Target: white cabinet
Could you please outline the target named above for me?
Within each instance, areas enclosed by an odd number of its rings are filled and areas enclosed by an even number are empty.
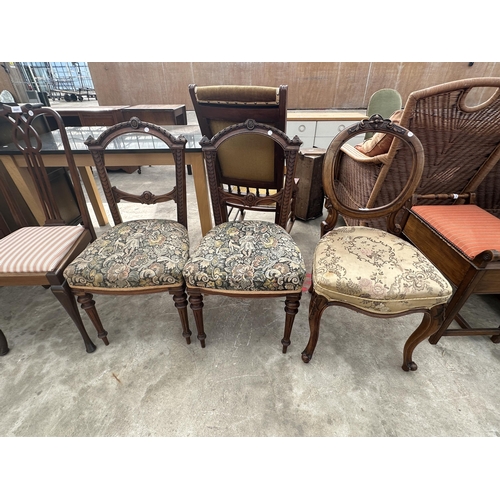
[[[296,135],[303,141],[302,148],[309,148],[314,147],[327,148],[335,136],[347,127],[363,119],[368,117],[364,114],[356,112],[324,111],[292,112],[287,113],[287,134],[290,138]],[[347,142],[353,145],[361,143],[363,139],[362,135],[351,139]]]

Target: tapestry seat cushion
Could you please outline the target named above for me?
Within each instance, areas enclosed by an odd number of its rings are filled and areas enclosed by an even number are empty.
[[[189,256],[189,240],[186,228],[179,223],[169,220],[152,219],[125,222],[113,227],[93,242],[66,268],[64,275],[71,287],[99,289],[125,289],[143,287],[171,286],[183,283],[182,270]]]
[[[271,222],[247,220],[222,223],[207,233],[184,267],[184,277],[188,286],[220,290],[274,292],[279,291],[300,291],[305,277],[305,265],[299,248],[289,234],[281,227]]]
[[[326,234],[320,241],[316,248],[313,260],[313,280],[315,292],[330,300],[352,304],[364,310],[381,314],[388,314],[429,307],[448,302],[452,292],[450,284],[434,265],[428,261],[420,251],[407,242],[387,232],[373,228],[356,226],[337,228]]]

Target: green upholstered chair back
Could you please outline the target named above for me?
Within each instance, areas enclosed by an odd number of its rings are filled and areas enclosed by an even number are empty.
[[[402,105],[402,98],[397,90],[388,88],[384,88],[375,92],[370,98],[367,110],[367,116],[372,117],[375,113],[387,119],[390,118],[394,111],[401,109]],[[365,134],[365,140],[370,138],[373,136],[373,132]]]

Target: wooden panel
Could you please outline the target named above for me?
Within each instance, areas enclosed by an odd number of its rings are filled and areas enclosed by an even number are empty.
[[[174,103],[186,104],[188,111],[193,109],[188,92],[188,84],[209,85],[224,84],[277,86],[283,84],[289,85],[288,109],[365,109],[373,92],[382,88],[393,88],[398,90],[405,102],[410,92],[448,81],[484,76],[500,76],[500,63],[490,62],[477,62],[470,66],[465,62],[290,62],[95,62],[90,62],[89,67],[100,105],[124,105]]]

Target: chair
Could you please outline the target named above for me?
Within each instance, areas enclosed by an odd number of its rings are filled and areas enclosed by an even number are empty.
[[[494,343],[500,343],[500,327],[490,328],[481,328],[470,325],[459,312],[472,294],[500,294],[500,219],[474,204],[474,191],[458,195],[451,193],[436,193],[437,199],[454,199],[459,202],[467,203],[448,205],[423,205],[413,206],[407,215],[403,230],[404,236],[430,259],[454,286],[454,293],[445,310],[445,318],[437,332],[430,337],[429,341],[436,345],[443,336],[488,335]],[[454,319],[460,328],[449,328]]]
[[[378,217],[387,217],[387,231],[369,227],[338,227],[326,233],[320,240],[314,252],[309,314],[310,334],[309,341],[301,356],[305,364],[311,360],[318,340],[321,316],[328,306],[339,305],[367,315],[382,318],[401,316],[413,313],[423,313],[422,322],[406,341],[403,351],[403,371],[416,370],[418,365],[412,360],[412,354],[416,346],[435,332],[442,321],[444,308],[452,293],[451,286],[444,277],[423,254],[398,236],[401,228],[395,224],[395,215],[408,199],[419,182],[423,170],[424,160],[423,148],[416,136],[380,116],[374,116],[342,131],[331,143],[324,158],[323,186],[332,206],[332,213],[363,219]],[[345,205],[338,196],[338,184],[334,182],[340,162],[340,148],[348,139],[366,131],[383,132],[397,138],[394,142],[398,148],[408,148],[412,164],[408,180],[402,191],[387,205],[371,209],[360,209],[353,203]]]
[[[499,141],[500,121],[500,95],[496,90],[500,89],[500,78],[487,77],[462,80],[438,85],[411,93],[401,114],[400,125],[412,131],[420,140],[424,148],[425,156],[424,170],[420,183],[416,189],[416,194],[421,195],[436,193],[458,193],[475,191],[499,161],[495,152]],[[382,206],[395,197],[394,193],[399,193],[407,180],[411,162],[408,150],[398,149],[390,140],[385,142],[386,150],[371,157],[347,144],[342,147],[342,154],[337,179],[340,199],[345,203],[350,200],[360,207],[370,207]],[[384,229],[386,223],[380,219],[362,222],[348,217],[345,222],[350,225],[363,224]],[[418,204],[454,203],[453,199],[441,200],[419,198]],[[494,94],[482,106],[477,106],[477,98],[483,93]],[[323,230],[332,229],[328,217]]]
[[[401,96],[397,90],[388,88],[384,88],[377,91],[371,95],[368,105],[366,114],[370,117],[376,114],[388,119],[392,115],[394,111],[401,109],[402,105],[402,100]],[[365,141],[373,136],[372,132],[365,134]]]
[[[292,141],[281,131],[271,126],[248,120],[244,123],[228,126],[209,140],[205,135],[200,143],[204,153],[207,168],[215,225],[204,237],[198,247],[191,255],[183,270],[186,282],[190,305],[194,314],[201,346],[205,348],[205,335],[202,311],[204,294],[224,295],[233,298],[260,298],[285,297],[285,310],[286,314],[284,336],[281,342],[283,354],[290,344],[290,335],[295,315],[300,305],[301,289],[305,276],[305,266],[300,250],[286,230],[287,214],[281,207],[289,205],[292,194],[296,158],[301,142],[296,136]],[[274,195],[258,197],[254,194],[230,193],[224,189],[222,176],[216,159],[223,146],[246,135],[261,137],[268,141],[273,141],[283,149],[287,164],[287,171],[283,187]],[[276,203],[280,217],[277,223],[261,220],[228,221],[227,206],[230,202],[245,208],[270,203]],[[282,169],[281,165],[265,163],[266,170]],[[245,171],[240,180],[235,170],[235,183],[239,185],[245,180]]]
[[[229,126],[249,119],[270,125],[286,133],[287,93],[288,86],[282,84],[279,88],[271,87],[223,85],[217,86],[197,86],[191,83],[189,90],[202,135],[210,139],[217,133]],[[276,144],[269,143],[262,137],[245,135],[228,145],[223,146],[217,157],[221,178],[227,192],[253,193],[257,196],[267,196],[277,192],[283,187],[284,171],[285,167],[283,150]],[[295,218],[293,196],[290,205],[284,209],[288,211],[287,232],[291,231]],[[250,210],[277,212],[276,204],[267,204],[245,208]],[[241,219],[245,216],[243,208],[237,202],[227,202],[228,207],[237,209]],[[235,183],[236,178],[246,182],[239,185]],[[255,170],[255,164],[261,165],[261,170]],[[276,213],[275,221],[279,221],[280,215]],[[268,178],[264,173],[274,175]],[[274,168],[266,166],[274,164]]]
[[[154,124],[143,122],[135,117],[128,121],[120,123],[107,129],[96,139],[89,137],[85,143],[92,155],[109,208],[115,225],[99,237],[67,267],[65,274],[69,285],[96,328],[99,336],[108,345],[107,333],[104,329],[96,312],[92,294],[127,295],[167,292],[172,295],[182,326],[182,334],[190,345],[190,333],[187,314],[187,298],[182,270],[189,254],[189,239],[187,229],[186,181],[185,172],[185,137],[176,138],[164,129]],[[172,153],[175,166],[175,186],[167,193],[156,195],[149,191],[129,193],[112,186],[105,166],[105,153],[107,148],[112,150],[114,141],[129,140],[136,142],[159,143],[161,147],[168,146]],[[144,204],[156,204],[175,200],[177,221],[166,219],[148,219],[123,221],[118,204],[122,201]],[[145,180],[143,175],[137,179]]]
[[[50,289],[74,322],[82,337],[88,354],[95,351],[96,347],[90,339],[83,324],[75,299],[63,275],[64,268],[96,237],[87,208],[80,180],[62,119],[57,112],[40,104],[26,104],[22,106],[4,104],[0,104],[0,116],[9,120],[12,125],[12,141],[21,152],[27,165],[27,182],[37,194],[45,217],[45,223],[41,226],[32,225],[3,178],[0,183],[0,192],[5,199],[16,226],[13,230],[5,227],[4,237],[0,239],[0,286],[42,286]],[[61,214],[62,210],[58,204],[58,193],[54,191],[44,164],[42,155],[43,141],[37,130],[39,124],[47,116],[52,117],[57,124],[59,137],[64,147],[65,157],[81,219],[77,225],[67,225]],[[4,355],[8,350],[7,341],[2,333],[0,337],[0,350]]]

